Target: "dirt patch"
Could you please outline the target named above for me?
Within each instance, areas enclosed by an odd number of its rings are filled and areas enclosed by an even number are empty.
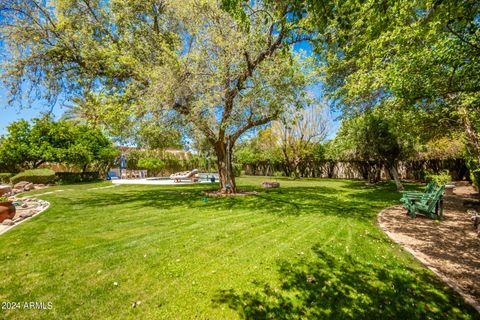
[[[379,226],[395,241],[400,244],[462,295],[471,304],[480,312],[480,254],[479,250],[480,238],[470,219],[471,217],[466,211],[471,208],[464,207],[464,200],[478,198],[478,194],[471,186],[458,186],[455,190],[455,195],[445,196],[445,202],[444,221],[438,222],[419,215],[415,220],[409,217],[406,210],[401,206],[390,207],[382,211],[378,217]]]

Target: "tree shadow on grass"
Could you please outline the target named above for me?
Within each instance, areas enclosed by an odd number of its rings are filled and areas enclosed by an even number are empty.
[[[256,190],[260,193],[255,196],[231,197],[206,197],[202,195],[202,191],[215,190],[216,186],[205,185],[185,186],[181,185],[169,188],[144,187],[125,189],[118,188],[93,191],[89,191],[70,198],[63,198],[62,202],[90,209],[112,205],[123,205],[131,209],[136,210],[147,207],[152,208],[180,208],[190,210],[223,210],[246,209],[259,214],[267,214],[279,216],[319,215],[352,218],[359,220],[371,220],[381,208],[394,203],[399,199],[398,192],[390,190],[390,185],[378,187],[363,188],[364,183],[352,182],[345,182],[346,187],[310,186],[295,186],[276,189],[262,189],[249,187],[248,190]]]
[[[342,259],[331,255],[316,246],[313,250],[317,256],[313,259],[302,259],[294,262],[284,261],[279,263],[279,276],[281,283],[278,288],[266,285],[251,292],[236,292],[232,290],[223,290],[214,297],[213,302],[216,306],[225,304],[245,319],[479,319],[480,315],[449,288],[442,284],[426,269],[416,270],[393,264],[380,265],[360,262],[349,257]]]

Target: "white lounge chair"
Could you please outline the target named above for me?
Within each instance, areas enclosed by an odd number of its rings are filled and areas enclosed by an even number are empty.
[[[174,180],[176,182],[180,182],[181,180],[190,179],[194,182],[195,182],[196,176],[198,173],[198,169],[195,169],[191,171],[180,172],[170,175],[170,179]]]

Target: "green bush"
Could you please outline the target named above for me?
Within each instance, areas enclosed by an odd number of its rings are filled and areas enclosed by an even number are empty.
[[[139,159],[138,164],[138,168],[143,169],[144,169],[156,172],[160,171],[161,169],[165,167],[165,163],[161,159],[150,157],[146,157],[148,158],[143,158]]]
[[[243,167],[241,164],[232,164],[232,167],[233,173],[235,177],[239,177],[241,175]]]
[[[480,168],[478,169],[471,170],[470,175],[470,177],[474,186],[478,188],[480,187]]]
[[[10,173],[0,173],[0,183],[9,183],[10,181],[10,179],[13,175]]]
[[[54,183],[56,180],[55,171],[48,169],[35,169],[31,170],[27,170],[18,174],[11,178],[11,184],[15,184],[21,181],[25,181],[37,184],[47,184]]]
[[[283,176],[283,172],[279,171],[275,171],[273,175],[274,177],[279,178]]]
[[[99,180],[100,178],[99,172],[57,172],[55,175],[61,183],[68,184],[85,182],[89,182]]]
[[[425,176],[425,181],[428,182],[434,181],[438,186],[444,185],[450,182],[451,182],[452,179],[450,175],[448,170],[444,170],[439,173],[440,174],[435,174],[431,172],[426,173]]]

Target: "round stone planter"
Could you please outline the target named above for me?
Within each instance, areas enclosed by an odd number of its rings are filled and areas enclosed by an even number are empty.
[[[0,202],[0,223],[4,221],[6,219],[13,219],[15,215],[16,210],[14,205],[13,205],[11,201],[2,201],[4,202]]]

